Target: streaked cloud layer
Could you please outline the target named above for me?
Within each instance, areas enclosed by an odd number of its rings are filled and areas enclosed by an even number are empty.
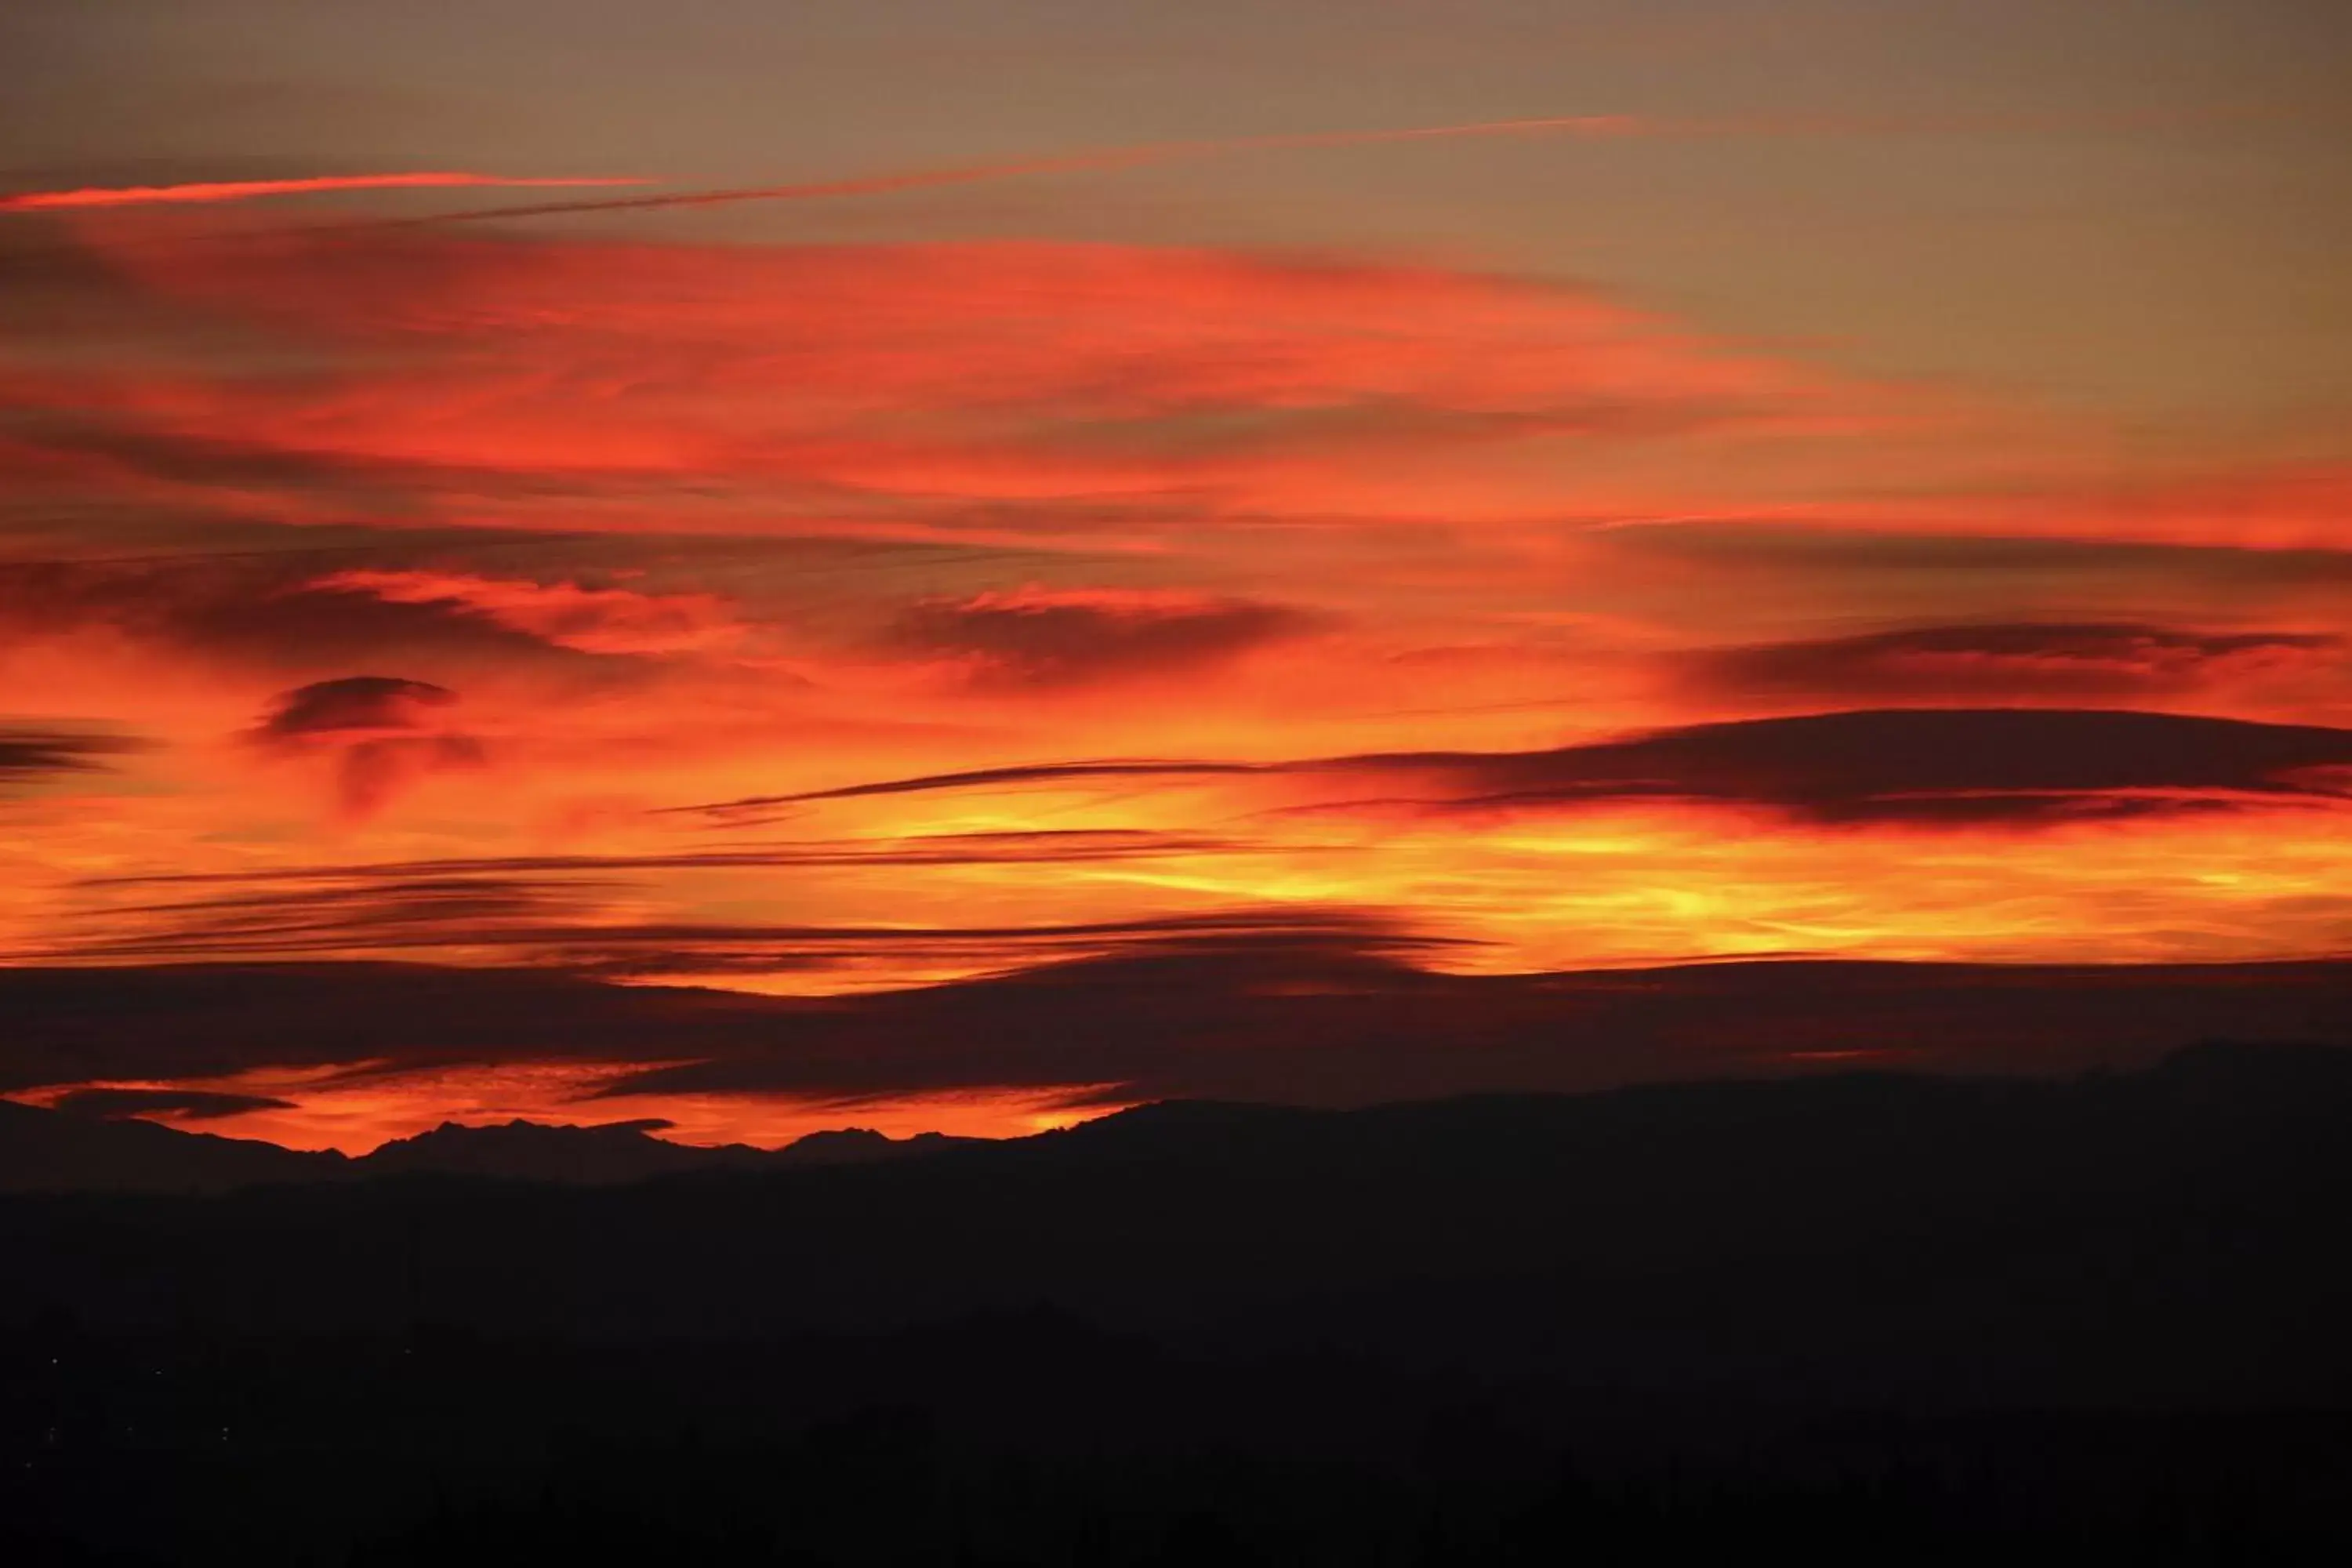
[[[1557,973],[1790,953],[1870,962],[2177,966],[2322,961],[2352,944],[2352,452],[2307,346],[2250,395],[2214,381],[2198,412],[1982,368],[1988,334],[2021,366],[2057,341],[1999,296],[1950,297],[1968,331],[1856,292],[1832,335],[1763,331],[1739,300],[1801,293],[1852,237],[1926,221],[1873,185],[1766,234],[1665,176],[1866,144],[1896,160],[2128,157],[2166,138],[2287,183],[2320,177],[2223,95],[1995,103],[1957,75],[1907,117],[1834,91],[1811,110],[1742,97],[1698,7],[1709,88],[1576,113],[1381,113],[1333,89],[1330,132],[1239,120],[1171,137],[1101,111],[1053,135],[1003,125],[931,157],[879,124],[836,146],[839,173],[751,181],[743,146],[543,149],[524,132],[369,153],[322,121],[320,166],[660,168],[658,191],[440,208],[438,189],[577,181],[260,171],[249,160],[139,176],[110,129],[12,200],[0,268],[0,960],[37,968],[306,964],[321,998],[383,959],[434,964],[435,984],[541,985],[604,1008],[593,1049],[142,1052],[122,1022],[49,1037],[5,1091],[321,1142],[620,1094],[698,1136],[770,1136],[839,1103],[974,1130],[1153,1093],[1405,1092],[1552,1081],[1524,1014],[1471,1078],[1441,1079],[1351,1024],[1323,1058],[1278,1048],[1253,1009],[1269,996],[1378,994],[1431,1033]],[[705,984],[828,1031],[814,1053],[628,1043],[725,994],[627,1004],[652,982]],[[1050,992],[1061,1043],[921,1068],[963,1019]],[[1611,243],[1665,205],[1714,249],[1670,287]],[[2013,175],[1953,243],[1998,249],[2042,221],[2029,177]],[[2251,296],[2294,276],[2324,327],[2332,282],[2253,247],[2210,260]],[[335,222],[262,227],[241,199],[332,190]],[[1231,1038],[1213,1068],[1134,1032],[1176,1013]],[[2153,294],[2133,363],[2205,352]],[[1232,1003],[1213,1017],[1175,1007],[1171,964]],[[1585,237],[1538,242],[1535,210]],[[1458,191],[1412,183],[1438,157]]]

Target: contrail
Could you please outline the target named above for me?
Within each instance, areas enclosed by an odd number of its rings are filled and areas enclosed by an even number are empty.
[[[1854,133],[2065,131],[2090,125],[2161,127],[2178,124],[2179,115],[2106,117],[1960,117],[1855,120],[1832,117],[1751,117],[1710,121],[1675,121],[1612,113],[1478,121],[1399,129],[1288,133],[1166,142],[783,184],[507,205],[413,216],[304,226],[306,231],[399,227],[541,216],[875,195],[1044,174],[1112,170],[1266,151],[1335,148],[1436,140],[1542,136],[1597,139],[1700,137],[1745,134],[1775,136]],[[638,178],[518,178],[437,172],[33,193],[0,198],[0,213],[171,203],[222,202],[316,192],[410,188],[619,186],[654,184]],[[2221,118],[2243,118],[2248,111],[2232,111]]]
[[[257,181],[192,183],[167,185],[79,189],[29,193],[0,197],[0,212],[97,208],[150,205],[217,203],[327,192],[461,187],[563,187],[635,185],[648,182],[632,178],[558,177],[549,178],[505,177],[462,172],[421,172]]]
[[[1162,142],[804,183],[498,206],[386,221],[386,227],[552,216],[845,197],[971,184],[1031,175],[1116,169],[1263,151],[1341,147],[1426,140],[1550,135],[1594,138],[1618,138],[1654,133],[1651,123],[1623,115],[1583,115],[1491,121],[1404,129],[1297,133]]]
[[[1110,170],[1268,151],[1335,148],[1452,139],[1555,136],[1586,139],[1672,139],[1729,136],[1805,136],[1881,133],[2050,132],[2096,127],[2159,128],[2185,122],[2178,113],[2131,116],[1896,116],[1867,120],[1825,116],[1764,116],[1675,120],[1619,114],[1588,114],[1466,122],[1412,128],[1287,133],[1142,143],[990,163],[947,166],[787,184],[660,193],[631,197],[562,201],[469,209],[350,226],[404,226],[553,216],[847,197],[982,183],[1032,175]],[[2215,115],[2189,115],[2185,123],[2203,123]],[[2221,113],[2224,120],[2244,118],[2244,110]]]

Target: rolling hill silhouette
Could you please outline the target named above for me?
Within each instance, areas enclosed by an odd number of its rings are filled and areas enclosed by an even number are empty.
[[[261,1142],[184,1131],[139,1120],[102,1120],[0,1100],[0,1192],[159,1192],[215,1193],[267,1183],[329,1180],[341,1173],[343,1156],[304,1153]]]

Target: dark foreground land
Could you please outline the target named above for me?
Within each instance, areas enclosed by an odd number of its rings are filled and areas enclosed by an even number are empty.
[[[2339,1562],[2352,1542],[2352,1051],[2208,1046],[2137,1071],[2058,1083],[1864,1076],[1412,1104],[1344,1113],[1164,1105],[1033,1140],[852,1164],[697,1171],[599,1187],[424,1174],[264,1185],[204,1197],[90,1194],[0,1197],[0,1562],[24,1563],[1508,1563],[1728,1560],[1783,1548],[1825,1562]]]

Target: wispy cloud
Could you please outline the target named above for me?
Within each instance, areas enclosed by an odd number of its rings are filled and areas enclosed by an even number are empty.
[[[122,909],[146,921],[139,933],[62,947],[44,956],[48,961],[96,963],[253,960],[279,956],[327,957],[365,952],[543,965],[579,973],[629,977],[845,972],[882,961],[971,974],[1057,960],[1278,939],[1376,941],[1399,952],[1469,944],[1405,933],[1382,916],[1351,909],[1280,905],[1047,924],[903,925],[630,920],[616,885],[545,876],[467,876],[355,881],[306,888],[248,889]]]
[[[510,177],[463,172],[410,172],[369,174],[334,175],[271,180],[198,182],[160,185],[80,188],[24,193],[0,197],[0,212],[39,212],[160,205],[216,204],[317,194],[418,189],[584,187],[641,185],[650,182],[632,177]]]
[[[102,758],[135,749],[137,743],[121,737],[0,726],[0,784],[31,781],[52,775],[86,772],[102,765]]]
[[[1169,591],[1052,590],[1033,586],[956,599],[932,599],[910,607],[891,629],[893,646],[952,662],[979,684],[1022,686],[1075,685],[1199,669],[1310,629],[1314,617],[1286,605]]]
[[[1081,783],[1232,776],[1264,773],[1279,768],[1243,763],[1186,760],[1116,759],[1012,765],[856,784],[793,794],[749,796],[720,802],[660,808],[666,812],[700,813],[722,816],[780,805],[953,790],[1008,788]]]
[[[642,196],[503,205],[394,221],[436,223],[870,196],[1044,175],[1111,171],[1274,152],[1330,150],[1429,142],[1545,137],[1598,141],[1777,137],[1843,137],[1994,132],[2055,131],[2170,124],[2179,117],[1850,116],[1804,115],[1670,118],[1617,113],[1590,113],[1400,127],[1187,139],[1044,153],[1035,156],[767,185],[721,188]]]
[[[1659,451],[1741,442],[1748,472],[1812,461],[1904,400],[1686,331],[1586,289],[1385,259],[1058,243],[769,247],[535,242],[408,234],[279,236],[164,256],[100,246],[123,274],[192,317],[294,339],[320,359],[323,379],[251,376],[234,360],[165,375],[103,362],[25,378],[16,401],[42,411],[0,430],[0,475],[49,486],[227,501],[293,521],[388,520],[666,533],[877,521],[904,530],[957,507],[1156,505],[1192,525],[1223,515],[1516,517],[1558,505],[1570,461],[1586,505],[1616,467]],[[1100,547],[1098,527],[1070,542]]]
[[[1701,649],[1676,661],[1689,680],[1701,691],[1731,695],[1786,695],[1816,701],[2003,698],[2024,702],[2058,703],[2087,698],[2157,697],[2345,663],[2346,643],[2335,635],[2286,631],[2203,632],[2147,624],[2011,622],[1913,627],[1847,637]]]
[[[760,805],[953,791],[1064,785],[1097,781],[1236,777],[1328,784],[1314,796],[1330,806],[1443,810],[1573,809],[1648,801],[1778,811],[1818,824],[2021,824],[2106,815],[2122,816],[2267,805],[2337,805],[2352,800],[2352,730],[2126,710],[1954,708],[1854,710],[1693,725],[1539,751],[1400,752],[1261,763],[1184,760],[1051,763],[888,780],[686,808],[721,816]]]
[[[1021,832],[940,834],[900,839],[784,842],[749,847],[639,854],[529,855],[307,866],[274,870],[214,873],[158,873],[84,879],[88,888],[202,884],[234,885],[364,883],[483,876],[609,874],[637,871],[861,867],[1050,866],[1213,853],[1239,847],[1235,843],[1198,834],[1109,829],[1063,829]]]
[[[1024,158],[769,185],[725,188],[635,197],[595,198],[473,209],[417,220],[437,223],[877,195],[1032,176],[1114,170],[1288,149],[1306,150],[1461,139],[1551,136],[1612,140],[1649,133],[1652,122],[1626,115],[1594,114],[1532,118],[1419,127],[1173,141],[1045,154]]]

